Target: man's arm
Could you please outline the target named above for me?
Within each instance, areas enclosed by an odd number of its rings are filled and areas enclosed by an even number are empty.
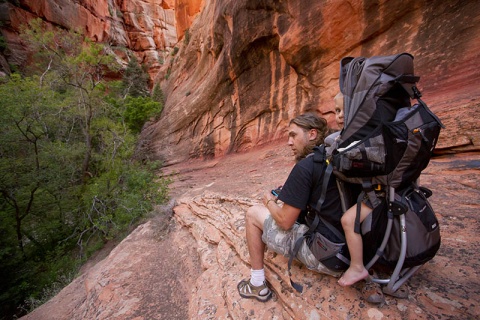
[[[296,208],[285,203],[284,203],[282,207],[278,206],[275,201],[275,198],[269,194],[264,195],[264,203],[273,218],[278,226],[285,230],[290,229],[295,223],[301,211],[299,208]]]

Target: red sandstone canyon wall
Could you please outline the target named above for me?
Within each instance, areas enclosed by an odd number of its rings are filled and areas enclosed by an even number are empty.
[[[475,1],[359,1],[302,1],[298,0],[282,1],[213,1],[206,1],[205,6],[190,28],[190,42],[182,44],[179,52],[159,74],[157,78],[163,85],[167,98],[165,109],[160,120],[144,130],[144,137],[151,152],[168,163],[175,163],[191,157],[216,157],[234,151],[243,151],[282,137],[289,118],[301,112],[317,109],[334,127],[333,98],[338,89],[338,69],[340,59],[345,56],[358,56],[387,55],[407,51],[415,56],[416,73],[421,76],[419,87],[424,92],[424,99],[441,118],[447,127],[442,133],[437,152],[459,152],[479,150],[479,130],[474,119],[479,110],[479,74],[471,62],[479,58],[480,4]]]
[[[102,0],[21,0],[0,3],[0,30],[9,47],[2,57],[7,63],[0,71],[8,72],[8,63],[19,65],[27,63],[27,55],[25,49],[18,36],[20,26],[28,20],[38,17],[54,26],[70,29],[81,29],[90,39],[107,44],[121,59],[126,60],[125,50],[129,50],[135,54],[140,62],[150,66],[150,75],[154,76],[165,59],[189,26],[194,17],[201,9],[202,1],[146,0],[116,0],[112,1]]]

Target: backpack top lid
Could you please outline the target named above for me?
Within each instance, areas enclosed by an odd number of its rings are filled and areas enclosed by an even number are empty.
[[[414,76],[413,56],[407,53],[402,53],[397,55],[385,56],[375,56],[370,58],[360,57],[355,58],[351,57],[343,58],[340,63],[340,72],[339,87],[344,96],[344,110],[345,126],[342,132],[342,141],[346,140],[360,129],[365,126],[372,117],[377,107],[377,100],[382,97],[397,84],[403,85],[405,96],[414,97],[413,87],[419,78]],[[399,105],[398,108],[405,106]]]

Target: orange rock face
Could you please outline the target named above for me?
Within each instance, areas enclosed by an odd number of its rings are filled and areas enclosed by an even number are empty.
[[[176,10],[175,13],[175,20],[177,33],[179,38],[183,38],[185,31],[189,28],[197,14],[201,11],[204,1],[200,0],[176,0],[175,3]]]
[[[192,157],[205,158],[220,156],[230,152],[243,151],[282,137],[289,119],[298,113],[311,110],[319,111],[334,128],[333,96],[338,92],[339,61],[342,57],[384,55],[406,52],[414,54],[416,72],[421,78],[419,85],[425,100],[447,125],[438,145],[437,152],[479,151],[480,132],[473,119],[479,111],[480,90],[477,85],[480,75],[470,62],[478,60],[480,43],[475,40],[480,32],[480,24],[476,17],[480,9],[480,4],[474,1],[447,3],[443,1],[379,1],[369,4],[362,1],[292,1],[265,1],[255,4],[245,1],[208,1],[190,28],[190,42],[182,44],[178,55],[163,67],[157,78],[165,90],[167,101],[161,119],[144,130],[144,140],[150,142],[148,149],[167,163],[176,163]]]
[[[27,62],[25,48],[18,39],[18,31],[21,25],[31,18],[39,17],[50,24],[66,28],[83,30],[86,36],[98,42],[108,43],[113,49],[120,48],[127,48],[137,55],[141,62],[149,65],[152,76],[156,73],[164,59],[177,43],[179,38],[189,26],[194,17],[201,9],[201,1],[180,1],[176,7],[175,1],[149,0],[145,1],[137,0],[128,1],[86,0],[81,1],[65,0],[58,1],[50,0],[24,0],[17,6],[7,3],[0,4],[0,11],[4,12],[0,17],[3,24],[0,29],[8,44],[8,50],[5,54],[8,61],[13,64],[22,65]],[[175,21],[181,16],[183,22],[179,24]],[[118,50],[121,57],[122,50]]]

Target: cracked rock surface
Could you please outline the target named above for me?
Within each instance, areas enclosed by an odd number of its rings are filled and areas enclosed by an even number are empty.
[[[245,153],[234,154],[210,161],[191,161],[165,168],[163,174],[172,174],[173,220],[170,208],[161,210],[114,248],[103,260],[86,266],[79,277],[50,301],[30,314],[25,319],[320,319],[475,319],[480,312],[479,253],[479,224],[477,215],[480,206],[479,159],[477,154],[458,155],[433,159],[421,178],[421,184],[433,190],[431,201],[441,225],[442,245],[435,258],[424,265],[406,284],[409,293],[407,299],[399,299],[386,295],[383,306],[367,303],[362,295],[362,285],[344,289],[336,283],[336,278],[315,273],[294,262],[292,269],[293,278],[305,286],[304,293],[299,295],[291,288],[287,272],[287,259],[267,250],[266,274],[274,290],[274,298],[266,303],[240,298],[236,286],[240,280],[249,276],[249,259],[245,238],[244,217],[246,209],[251,205],[259,202],[264,191],[282,184],[293,166],[290,151],[284,144],[274,144]]]

